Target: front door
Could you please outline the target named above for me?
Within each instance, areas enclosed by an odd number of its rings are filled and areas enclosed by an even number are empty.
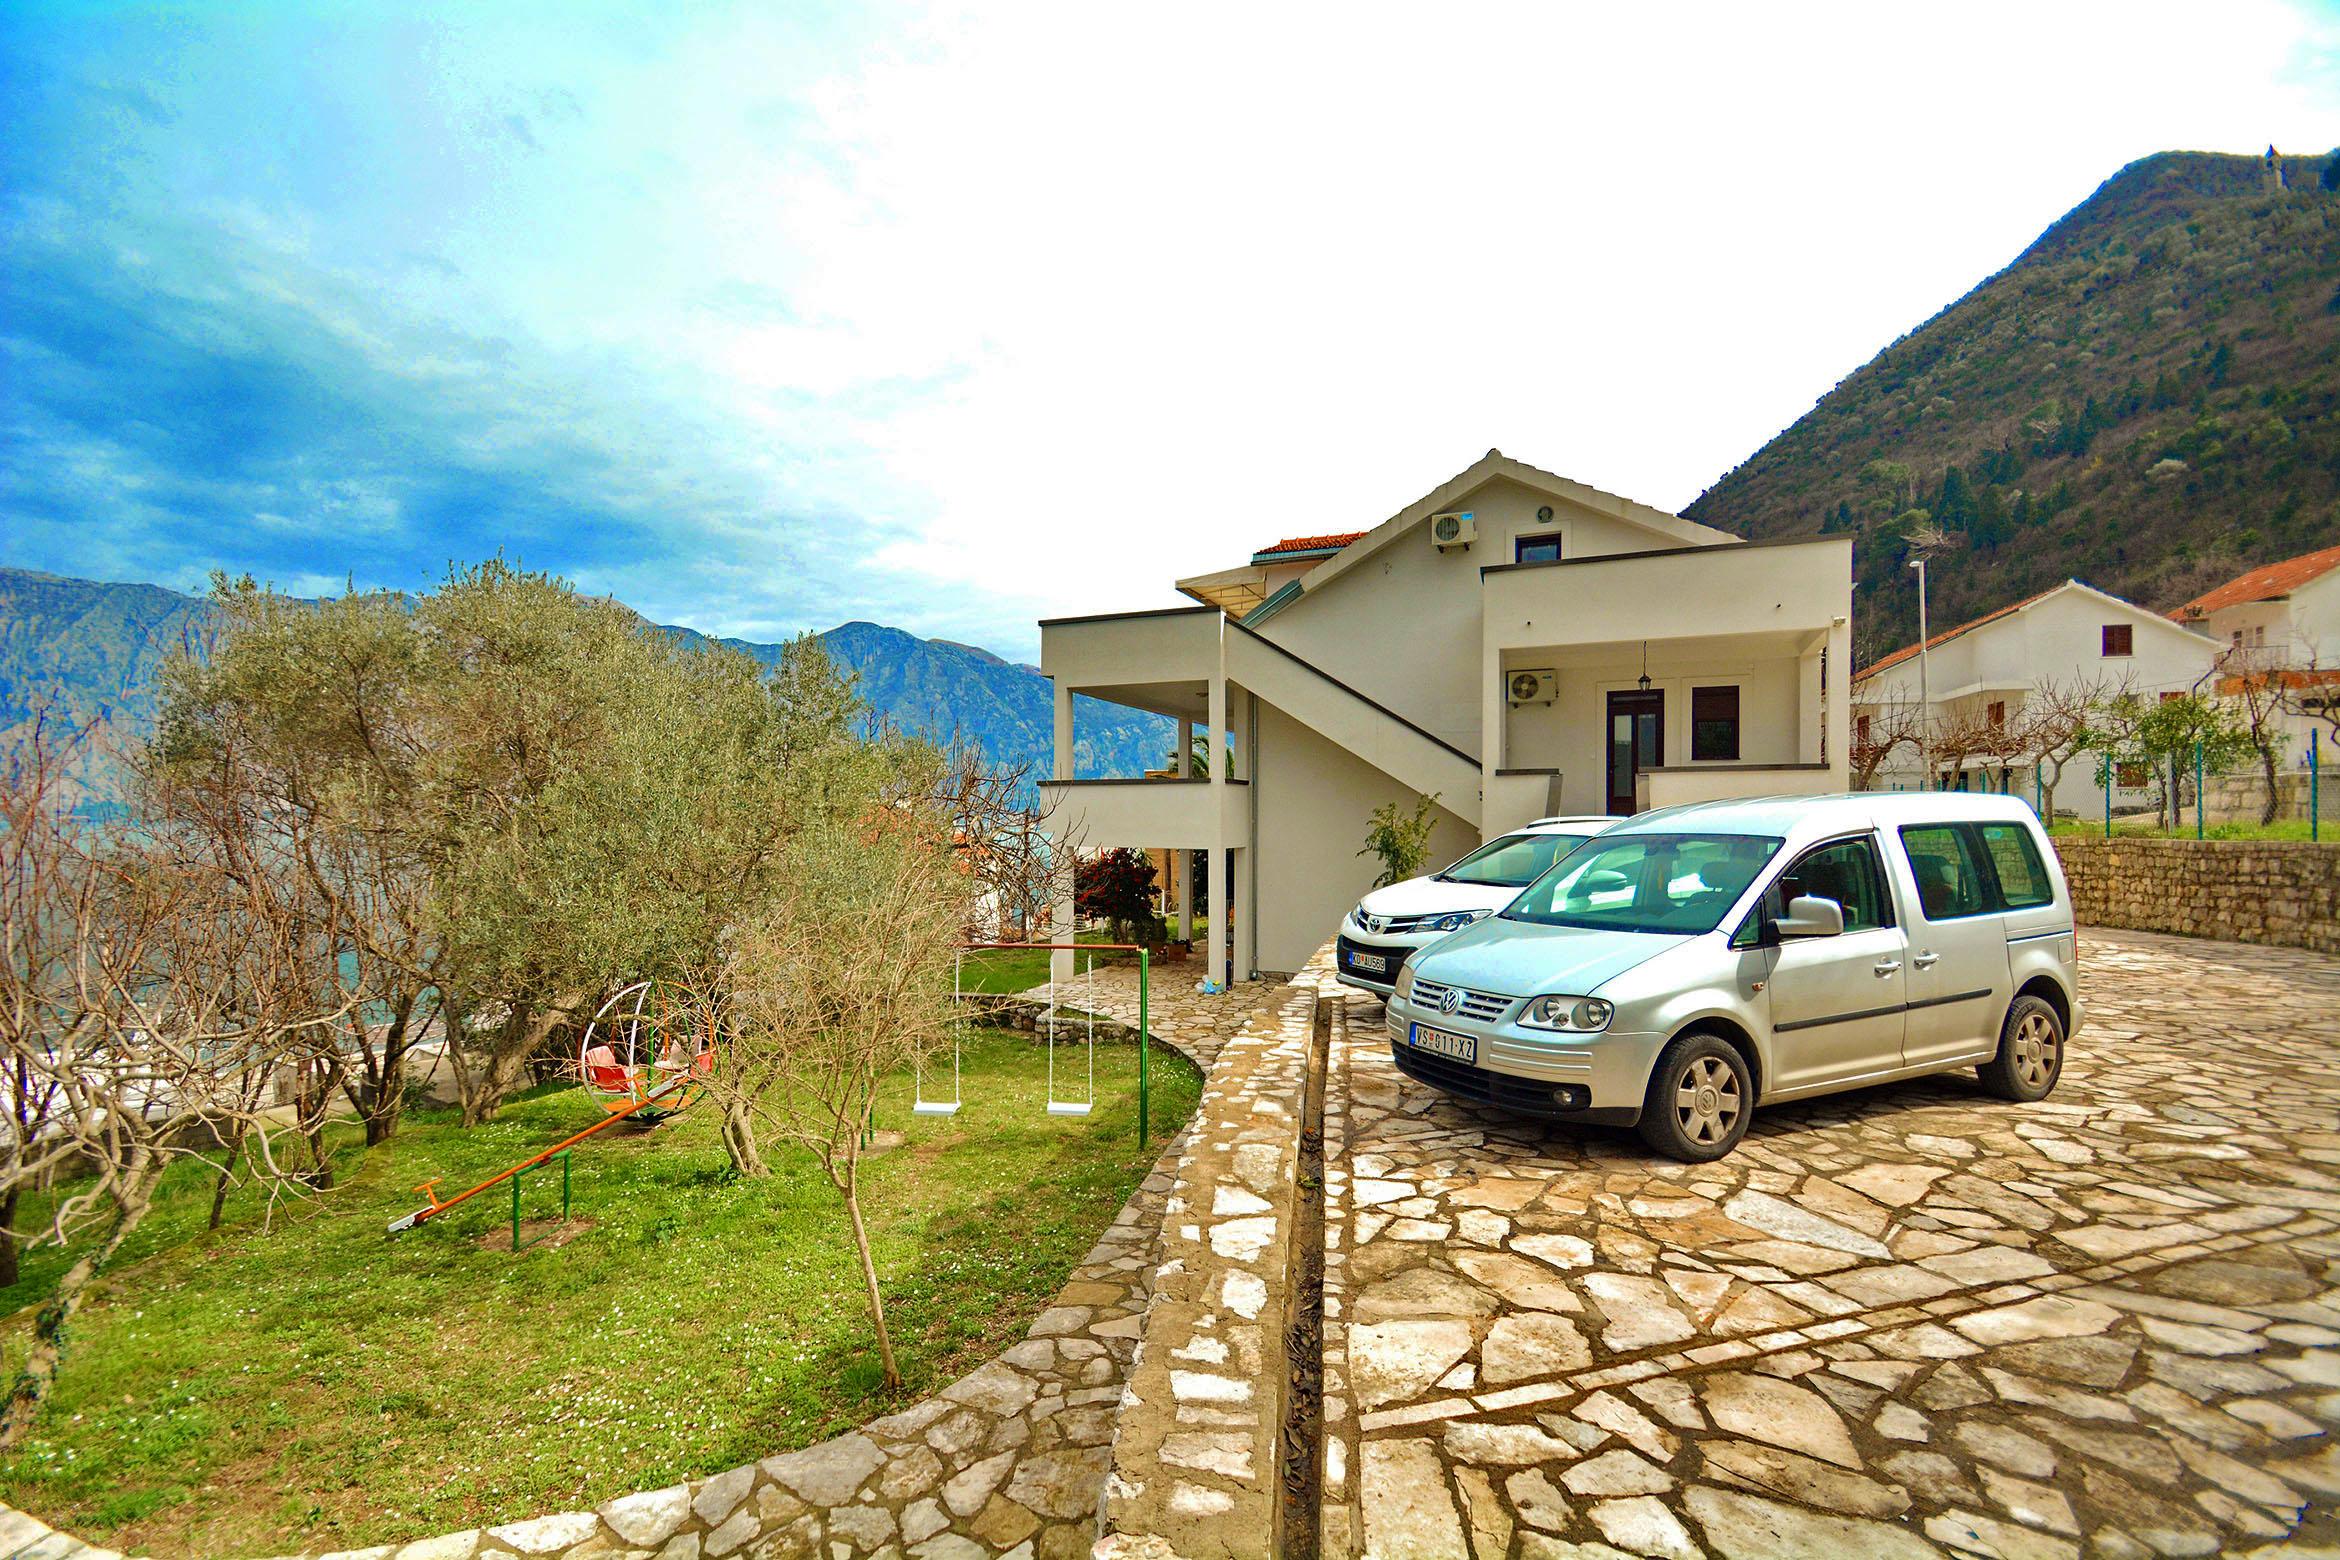
[[[1663,744],[1664,698],[1662,690],[1611,691],[1607,696],[1607,813],[1616,816],[1629,816],[1637,810],[1637,774],[1662,762]]]

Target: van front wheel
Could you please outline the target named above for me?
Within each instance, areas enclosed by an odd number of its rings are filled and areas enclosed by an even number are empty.
[[[2007,1012],[1996,1056],[1976,1069],[1981,1081],[1992,1093],[2009,1100],[2026,1103],[2041,1100],[2052,1091],[2060,1076],[2065,1040],[2063,1024],[2054,1007],[2037,995],[2019,996]]]
[[[1653,1071],[1638,1129],[1648,1146],[1676,1160],[1695,1163],[1716,1160],[1729,1152],[1746,1133],[1754,1103],[1752,1078],[1744,1059],[1734,1047],[1712,1033],[1693,1031],[1676,1037],[1662,1052]]]

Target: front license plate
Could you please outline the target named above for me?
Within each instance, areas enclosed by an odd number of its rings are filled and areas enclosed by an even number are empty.
[[[1351,969],[1377,974],[1387,974],[1389,960],[1385,955],[1369,954],[1352,950],[1346,954]]]
[[[1409,1026],[1408,1041],[1415,1048],[1446,1056],[1475,1065],[1475,1037],[1435,1029],[1416,1023]]]

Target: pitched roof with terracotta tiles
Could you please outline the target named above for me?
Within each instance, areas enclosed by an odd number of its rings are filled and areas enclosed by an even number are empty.
[[[1286,556],[1336,552],[1367,534],[1363,531],[1284,538],[1253,554],[1253,562],[1257,563]]]
[[[2224,608],[2288,596],[2305,584],[2340,567],[2340,546],[2334,546],[2248,571],[2173,611],[2169,616],[2182,622],[2201,617]]]
[[[2060,585],[1996,610],[1935,635],[1924,642],[1924,647],[1929,650],[1962,636],[1984,625],[2017,612],[2065,586]],[[1907,661],[1919,654],[1920,646],[1913,643],[1881,657],[1856,673],[1856,680],[1864,679],[1876,673]]]

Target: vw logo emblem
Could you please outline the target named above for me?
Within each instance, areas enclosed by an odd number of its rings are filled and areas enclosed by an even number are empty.
[[[1462,1002],[1462,994],[1459,989],[1450,988],[1440,999],[1439,1009],[1443,1014],[1452,1015],[1458,1012]]]

